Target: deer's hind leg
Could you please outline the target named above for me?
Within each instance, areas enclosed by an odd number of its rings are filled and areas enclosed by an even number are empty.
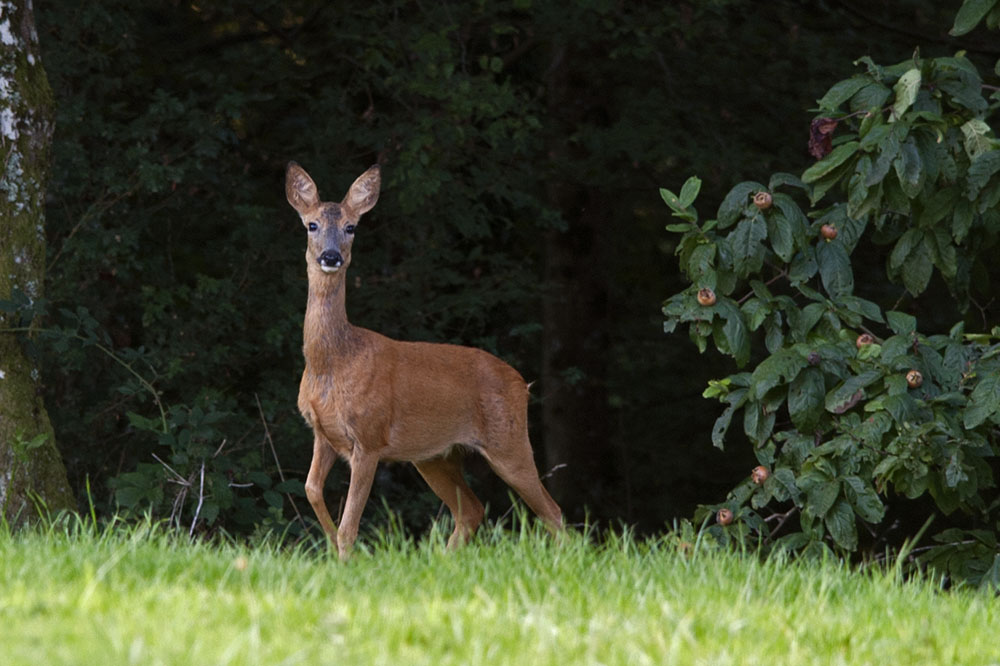
[[[542,484],[534,460],[526,428],[522,432],[506,433],[501,445],[484,448],[482,452],[493,470],[521,497],[528,506],[546,525],[553,532],[557,532],[564,527],[561,509],[549,494]]]
[[[462,468],[462,455],[460,451],[453,451],[445,456],[422,461],[414,462],[415,467],[433,491],[449,509],[454,519],[455,527],[447,546],[452,549],[464,544],[472,537],[484,518],[484,507],[465,481]]]

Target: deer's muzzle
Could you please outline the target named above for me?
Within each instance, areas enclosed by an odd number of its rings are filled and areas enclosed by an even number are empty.
[[[317,260],[320,266],[321,270],[328,273],[337,271],[343,264],[343,259],[340,253],[334,250],[327,250],[320,255]]]

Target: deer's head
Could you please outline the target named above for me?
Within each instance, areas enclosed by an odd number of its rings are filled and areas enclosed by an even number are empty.
[[[286,173],[286,197],[291,206],[297,211],[308,234],[306,258],[310,271],[315,267],[327,275],[345,271],[350,262],[352,245],[355,229],[362,215],[376,205],[380,188],[380,169],[378,165],[373,166],[356,179],[340,203],[324,202],[319,199],[318,190],[313,180],[303,168],[294,162],[289,162]]]

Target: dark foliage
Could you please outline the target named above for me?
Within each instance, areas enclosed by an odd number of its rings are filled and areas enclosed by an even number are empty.
[[[45,3],[36,16],[58,111],[48,218],[50,319],[64,343],[46,349],[47,400],[70,474],[78,488],[88,476],[101,509],[151,510],[183,524],[245,531],[293,522],[310,450],[308,434],[295,410],[305,292],[302,231],[282,195],[282,172],[289,158],[304,164],[320,183],[346,185],[369,164],[382,162],[385,181],[381,201],[359,230],[347,304],[352,321],[398,338],[461,342],[496,351],[540,385],[540,397],[560,385],[593,386],[563,419],[594,413],[607,435],[577,447],[563,487],[574,513],[655,529],[729,487],[752,457],[722,456],[706,445],[714,416],[697,397],[708,378],[726,373],[723,363],[692,356],[680,341],[663,339],[656,309],[664,291],[684,288],[671,257],[676,239],[665,235],[656,186],[695,171],[705,178],[702,196],[721,198],[730,183],[779,169],[805,168],[811,99],[861,54],[883,60],[912,49],[917,33],[937,39],[948,22],[930,2],[913,2],[880,14],[839,3],[713,1],[681,3],[398,2]],[[542,364],[546,299],[555,299],[546,265],[567,247],[574,275],[586,275],[601,296],[561,334],[594,337],[601,363],[580,358]],[[410,526],[419,526],[437,507],[410,469],[389,466],[375,485]],[[499,483],[490,499],[507,501]]]

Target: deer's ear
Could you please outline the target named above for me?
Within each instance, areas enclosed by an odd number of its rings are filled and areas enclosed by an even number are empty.
[[[355,180],[344,199],[342,204],[359,216],[369,211],[377,202],[380,190],[380,165],[374,165]]]
[[[294,162],[289,162],[287,167],[285,189],[288,203],[302,216],[320,203],[317,188],[313,180],[304,169]]]

